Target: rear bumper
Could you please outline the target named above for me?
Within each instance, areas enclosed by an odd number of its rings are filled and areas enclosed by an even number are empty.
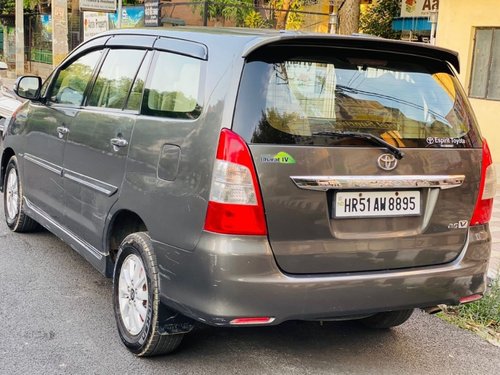
[[[467,242],[458,258],[445,265],[400,270],[342,274],[308,275],[291,275],[283,273],[277,266],[266,238],[258,237],[242,237],[223,236],[211,233],[204,233],[196,249],[192,252],[182,251],[157,242],[154,242],[160,268],[160,283],[162,302],[190,317],[208,324],[226,326],[233,319],[239,317],[259,317],[264,316],[276,318],[272,324],[278,324],[287,320],[331,319],[366,315],[382,311],[434,306],[438,304],[457,304],[461,297],[484,292],[491,245],[491,238],[487,225],[470,228]]]

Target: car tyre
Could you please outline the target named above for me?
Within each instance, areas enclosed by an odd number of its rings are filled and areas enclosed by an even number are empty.
[[[12,156],[7,165],[4,180],[3,192],[5,217],[7,226],[14,232],[31,232],[38,228],[38,223],[27,215],[25,211],[25,205],[23,191],[23,185],[19,173],[18,164],[16,156]]]
[[[159,318],[160,305],[158,267],[150,237],[146,232],[139,232],[128,235],[120,245],[114,269],[113,286],[113,300],[115,317],[120,338],[125,345],[131,352],[140,357],[144,357],[165,354],[172,352],[179,346],[184,334],[174,334],[160,333]]]
[[[379,329],[386,329],[401,325],[408,320],[411,316],[414,310],[412,308],[407,310],[391,311],[378,313],[369,317],[359,320],[362,324],[370,328]]]

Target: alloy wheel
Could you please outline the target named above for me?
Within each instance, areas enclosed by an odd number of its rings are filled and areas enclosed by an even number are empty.
[[[127,256],[122,265],[118,285],[118,298],[121,318],[126,329],[132,335],[136,335],[140,333],[144,326],[149,302],[148,285],[145,269],[142,261],[139,256],[132,254]]]
[[[6,202],[7,216],[9,220],[14,220],[19,212],[19,191],[18,178],[16,169],[12,168],[9,172],[7,179],[6,190],[5,195]]]

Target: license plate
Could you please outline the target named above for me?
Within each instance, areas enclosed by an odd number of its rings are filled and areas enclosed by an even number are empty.
[[[361,192],[336,192],[335,198],[334,217],[339,218],[370,217],[385,217],[408,216],[415,216],[421,214],[420,199],[420,191],[365,191]]]

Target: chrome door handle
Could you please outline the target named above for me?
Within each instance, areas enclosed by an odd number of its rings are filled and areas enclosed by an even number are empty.
[[[120,138],[112,138],[110,141],[113,147],[114,152],[115,151],[118,151],[119,149],[128,145],[128,141],[126,139]]]
[[[57,127],[58,136],[59,138],[63,138],[65,134],[69,133],[69,129],[67,127],[61,126],[59,127]]]

